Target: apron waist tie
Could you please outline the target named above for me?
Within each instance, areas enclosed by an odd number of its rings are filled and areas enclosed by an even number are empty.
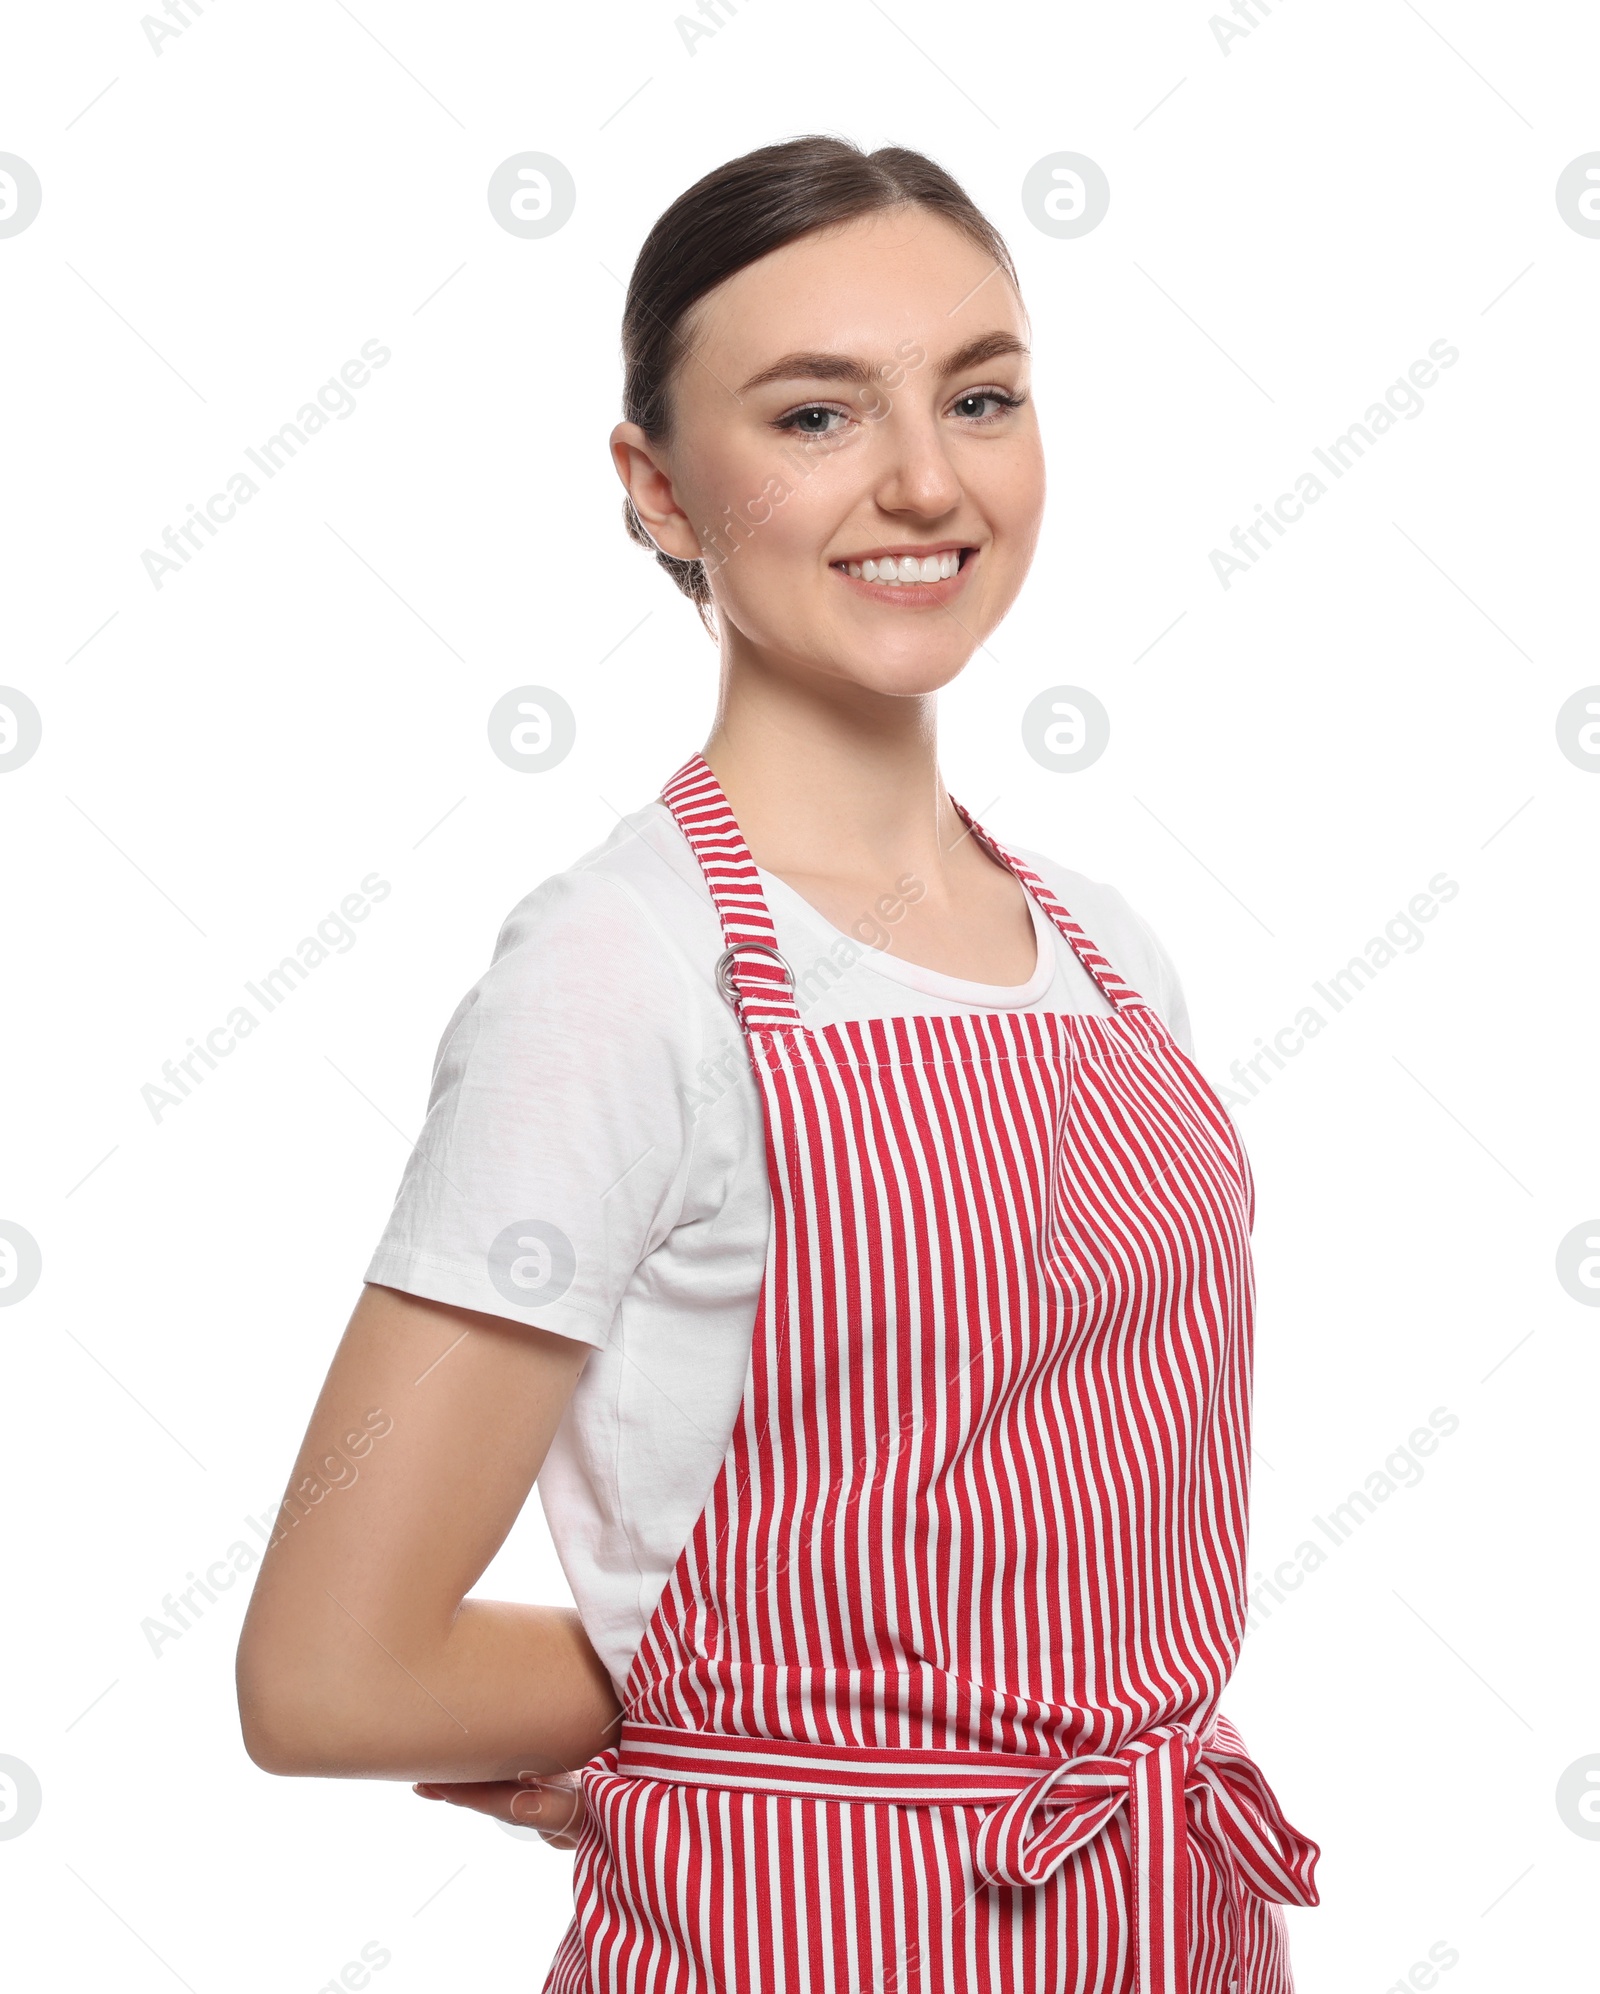
[[[1179,1724],[1154,1725],[1114,1752],[1044,1762],[1036,1755],[962,1749],[851,1747],[686,1730],[623,1719],[615,1769],[623,1776],[835,1800],[984,1807],[974,1842],[974,1866],[991,1885],[1038,1886],[1128,1810],[1132,1849],[1134,1957],[1136,1994],[1188,1994],[1188,1840],[1201,1832],[1227,1875],[1237,1953],[1242,1892],[1277,1903],[1311,1907],[1320,1901],[1313,1879],[1319,1847],[1290,1825],[1254,1761],[1213,1732],[1204,1743]]]

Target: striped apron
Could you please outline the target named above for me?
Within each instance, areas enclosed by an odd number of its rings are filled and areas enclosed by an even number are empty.
[[[763,1103],[772,1223],[744,1396],[722,1467],[631,1664],[617,1738],[579,1772],[587,1809],[574,1854],[575,1914],[551,1967],[544,1994],[1055,1994],[1293,1994],[1282,1904],[1315,1905],[1317,1845],[1291,1826],[1218,1702],[1244,1636],[1250,1456],[1253,1180],[1240,1140],[1218,1098],[1149,1004],[1121,979],[1038,877],[955,805],[970,830],[1049,914],[1113,1008],[1110,1015],[1020,1011],[902,1017],[805,1027],[750,854],[715,775],[697,752],[661,792],[704,870],[727,942],[715,972],[744,1032]]]

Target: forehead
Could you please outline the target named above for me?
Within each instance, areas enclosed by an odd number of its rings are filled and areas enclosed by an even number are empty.
[[[1025,315],[1009,278],[984,248],[942,216],[920,207],[883,211],[811,232],[741,269],[701,300],[691,318],[693,347],[709,366],[743,369],[740,379],[776,355],[793,350],[837,350],[871,361],[891,358],[897,341],[911,336],[934,355],[956,348],[972,332],[1002,326],[1025,336]]]

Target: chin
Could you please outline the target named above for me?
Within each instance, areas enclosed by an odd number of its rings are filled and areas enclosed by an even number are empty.
[[[947,651],[942,643],[932,651],[909,636],[899,645],[869,649],[856,643],[833,653],[832,673],[873,692],[904,698],[935,693],[956,679],[970,661],[976,647],[965,631],[956,631],[960,646]]]

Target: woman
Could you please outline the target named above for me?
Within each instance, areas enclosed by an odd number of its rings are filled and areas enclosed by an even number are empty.
[[[240,1703],[250,1752],[267,1770],[413,1779],[419,1792],[533,1824],[574,1850],[576,1911],[546,1988],[1044,1990],[1281,1994],[1292,1987],[1281,1904],[1313,1905],[1316,1846],[1291,1827],[1217,1704],[1243,1639],[1250,1414],[1253,1184],[1236,1131],[1190,1057],[1179,984],[1156,941],[1115,890],[996,842],[939,781],[934,702],[1011,607],[1031,561],[1045,493],[1023,309],[1007,249],[955,183],[921,154],[808,137],[738,158],[689,189],[655,224],[632,275],[624,326],[627,419],[612,434],[628,525],[700,609],[722,653],[712,733],[608,840],[523,900],[442,1042],[428,1122],[317,1407],[240,1645]],[[466,1599],[536,1478],[578,1612]],[[309,1507],[323,1456],[381,1412],[392,1421],[337,1499]]]

